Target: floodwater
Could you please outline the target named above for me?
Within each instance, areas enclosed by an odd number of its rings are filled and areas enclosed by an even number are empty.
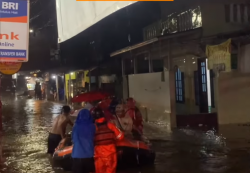
[[[151,124],[145,124],[145,135],[151,140],[153,147],[156,152],[156,159],[154,167],[131,169],[126,170],[121,173],[208,173],[250,173],[250,157],[249,148],[232,149],[228,148],[223,138],[215,135],[213,131],[203,132],[199,132],[186,129],[176,131],[172,133],[166,132],[167,127]],[[63,173],[65,172],[57,168],[53,169],[51,165],[50,158],[46,153],[46,146],[48,131],[51,125],[52,119],[60,113],[61,104],[51,102],[28,99],[21,97],[9,96],[3,98],[3,119],[4,125],[3,150],[5,162],[1,165],[0,172],[5,173]]]

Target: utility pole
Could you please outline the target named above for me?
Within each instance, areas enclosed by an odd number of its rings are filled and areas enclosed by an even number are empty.
[[[89,76],[89,93],[91,90],[91,69],[90,69],[88,74]]]
[[[67,86],[66,73],[63,73],[64,89],[64,93],[63,91],[64,95],[63,96],[64,100],[65,104],[67,100],[67,96],[66,89],[67,88],[66,84]]]
[[[68,86],[68,105],[70,103],[71,97],[71,73],[69,73],[69,77]]]
[[[15,92],[17,93],[17,89],[18,83],[17,85],[18,81],[18,73],[15,74],[16,80],[16,87],[14,88],[16,88]]]
[[[60,76],[56,75],[56,101],[59,101],[59,92],[58,79],[58,77]]]
[[[2,156],[3,151],[2,144],[2,138],[3,134],[2,136],[3,129],[2,122],[3,124],[2,119],[2,108],[1,95],[0,96],[0,164],[1,164],[3,157],[2,158],[3,154]],[[1,80],[2,76],[0,73],[0,92],[1,90]]]

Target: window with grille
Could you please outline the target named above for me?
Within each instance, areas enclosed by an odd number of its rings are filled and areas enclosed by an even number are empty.
[[[163,59],[154,59],[150,62],[152,62],[152,71],[155,72],[162,72],[164,69],[164,63]]]
[[[250,4],[226,4],[225,7],[225,19],[227,23],[249,23],[250,21]]]
[[[237,69],[238,63],[238,55],[236,54],[231,54],[231,69],[235,69],[233,70]]]
[[[136,63],[137,69],[136,73],[138,74],[145,73],[149,73],[149,59],[147,55],[145,54],[140,54],[142,55],[138,55],[136,58]]]
[[[201,62],[201,76],[202,82],[201,80],[202,84],[202,92],[207,92],[207,83],[206,68],[206,63],[205,62]]]
[[[184,78],[184,73],[180,71],[180,69],[178,68],[175,75],[175,79],[176,95],[176,102],[179,103],[184,103],[185,101],[185,93]]]
[[[125,58],[124,60],[123,58],[124,64],[124,69],[125,71],[124,70],[125,74],[126,75],[134,74],[134,59],[132,58]]]

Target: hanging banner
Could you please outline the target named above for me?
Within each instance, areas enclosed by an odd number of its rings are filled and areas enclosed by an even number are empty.
[[[88,75],[89,74],[89,70],[85,70],[87,71],[84,71],[84,79],[86,83],[90,83],[90,79]]]
[[[115,12],[136,2],[137,1],[80,1],[82,2],[75,0],[56,0],[57,21],[58,35],[58,43],[63,42],[75,36],[101,20],[106,17]]]
[[[0,62],[0,72],[7,75],[12,75],[18,72],[20,69],[22,65],[22,63],[20,62]]]
[[[208,59],[208,69],[213,70],[221,71],[226,72],[230,72],[231,70],[231,39],[230,39],[225,42],[219,45],[212,45],[214,46],[207,45],[206,50],[206,55]]]
[[[29,30],[29,1],[27,0],[0,0],[0,61],[9,62],[27,62],[28,60]]]

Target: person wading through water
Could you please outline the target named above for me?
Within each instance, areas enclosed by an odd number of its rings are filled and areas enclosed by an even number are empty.
[[[73,148],[71,158],[72,156],[72,173],[88,173],[92,170],[94,169],[94,139],[96,128],[95,129],[95,124],[93,123],[93,119],[88,109],[82,109],[78,114],[75,124],[72,131],[72,136]]]
[[[73,126],[73,124],[69,118],[70,111],[70,107],[68,106],[64,106],[63,105],[61,114],[54,119],[52,126],[52,128],[49,134],[48,141],[48,153],[52,155],[62,139],[66,137],[66,128],[68,124],[72,126]]]
[[[117,161],[116,144],[116,140],[121,140],[124,138],[124,134],[113,124],[105,120],[103,111],[99,108],[97,108],[92,111],[92,115],[95,119],[96,123],[96,132],[94,141],[95,143],[95,173],[116,173]]]

